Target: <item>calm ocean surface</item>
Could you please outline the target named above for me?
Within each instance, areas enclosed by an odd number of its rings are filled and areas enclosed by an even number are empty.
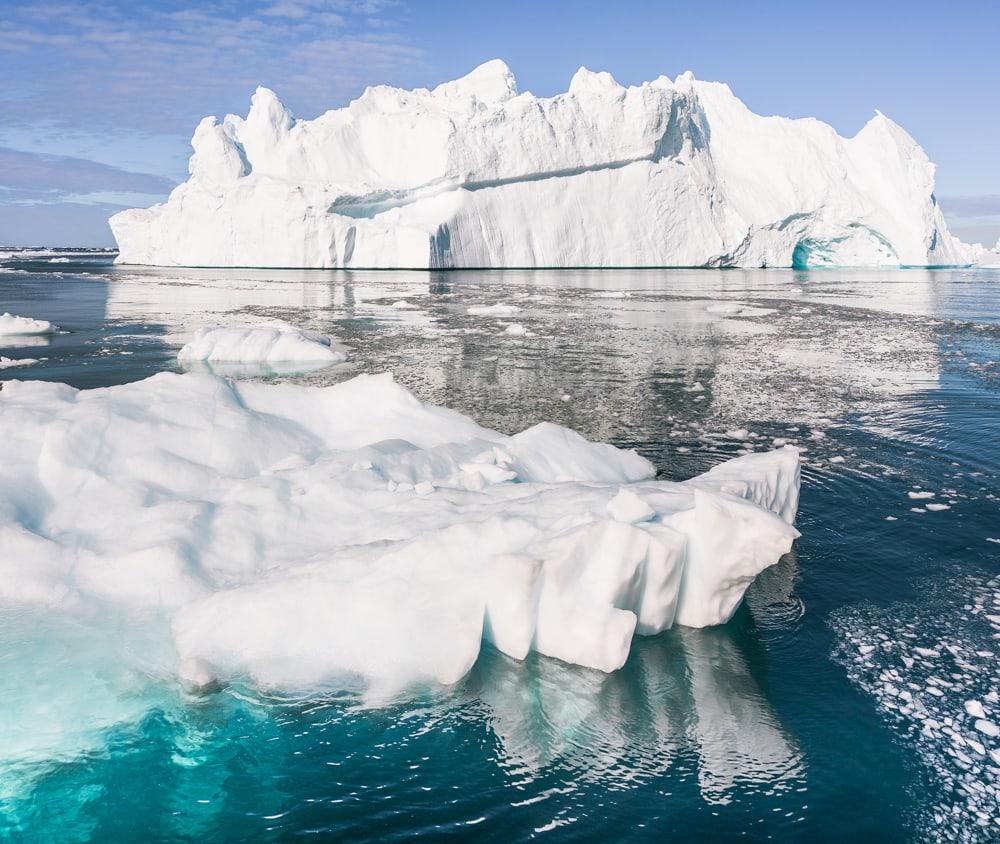
[[[686,479],[747,447],[762,450],[784,440],[806,448],[797,547],[756,582],[732,622],[714,630],[677,629],[636,643],[626,667],[611,676],[535,656],[520,664],[486,647],[471,674],[455,689],[381,709],[363,709],[354,698],[275,700],[248,688],[230,688],[193,705],[172,688],[137,691],[133,718],[120,718],[122,700],[104,701],[106,634],[81,627],[40,634],[22,618],[0,609],[0,839],[16,841],[200,841],[323,839],[601,840],[994,841],[1000,838],[1000,740],[976,728],[963,703],[981,700],[992,722],[1000,718],[1000,270],[346,272],[166,270],[114,267],[108,254],[53,251],[0,254],[0,311],[51,320],[68,332],[25,346],[25,338],[2,338],[1,356],[39,362],[0,370],[0,377],[53,380],[87,388],[119,384],[177,368],[176,351],[194,328],[265,315],[329,333],[351,347],[350,364],[301,376],[247,375],[321,385],[364,372],[390,371],[423,399],[459,410],[509,434],[546,419],[644,454],[670,479]],[[45,738],[18,730],[18,707],[43,690],[54,730],[79,729],[69,752],[45,753]],[[469,306],[518,304],[516,318],[471,316]],[[525,326],[523,337],[503,332],[512,321]],[[118,711],[103,727],[101,706]]]

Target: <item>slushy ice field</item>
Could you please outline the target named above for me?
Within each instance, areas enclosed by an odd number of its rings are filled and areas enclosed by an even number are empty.
[[[386,371],[422,401],[450,408],[508,435],[545,420],[567,426],[591,440],[634,449],[654,463],[660,480],[688,479],[729,458],[791,444],[802,449],[802,487],[794,549],[758,577],[728,624],[700,629],[680,626],[634,642],[624,668],[608,674],[533,653],[520,662],[485,644],[469,673],[456,684],[373,700],[349,689],[280,695],[238,682],[193,698],[176,684],[134,676],[135,657],[156,646],[119,621],[0,607],[0,838],[15,841],[197,841],[326,839],[599,840],[993,841],[1000,835],[1000,667],[1000,270],[346,272],[164,270],[115,267],[107,254],[51,250],[7,253],[0,258],[0,310],[57,323],[63,332],[45,337],[1,337],[6,365],[3,378],[38,379],[89,388],[119,385],[180,368],[176,353],[197,328],[276,319],[330,336],[348,350],[347,361],[306,372],[247,367],[225,374],[270,383],[328,385]]]

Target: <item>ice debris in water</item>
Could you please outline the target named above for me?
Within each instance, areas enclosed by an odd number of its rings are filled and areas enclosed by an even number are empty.
[[[19,316],[5,312],[0,317],[0,336],[7,335],[43,335],[55,333],[59,328],[49,321]]]
[[[1000,632],[1000,587],[1000,576],[989,579],[972,575],[961,575],[937,581],[934,589],[925,590],[925,602],[881,608],[865,605],[840,612],[831,621],[838,637],[834,656],[845,665],[850,679],[873,696],[885,718],[911,740],[928,771],[927,781],[934,802],[922,818],[922,838],[937,841],[995,842],[1000,835],[1000,696],[1000,668],[992,647]]]
[[[388,376],[363,376],[326,388],[230,381],[210,375],[163,373],[133,384],[86,391],[46,382],[8,382],[0,396],[0,607],[42,609],[51,617],[162,616],[176,676],[193,692],[242,676],[265,688],[300,689],[359,682],[376,694],[424,683],[453,683],[470,671],[484,638],[517,660],[532,651],[609,672],[624,664],[634,634],[654,634],[676,623],[699,627],[727,621],[755,576],[792,547],[799,483],[798,451],[790,449],[735,458],[686,483],[656,481],[654,467],[642,457],[545,422],[507,437],[453,411],[424,404]]]

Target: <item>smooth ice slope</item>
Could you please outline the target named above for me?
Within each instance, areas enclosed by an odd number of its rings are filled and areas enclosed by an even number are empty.
[[[653,465],[635,453],[592,442],[556,425],[540,424],[512,437],[484,429],[460,414],[423,404],[387,376],[362,376],[329,388],[233,382],[208,374],[161,374],[135,384],[84,391],[53,383],[8,381],[0,397],[0,618],[34,610],[69,624],[142,625],[163,644],[144,646],[150,676],[178,677],[193,690],[241,676],[267,688],[294,689],[360,685],[376,696],[415,683],[453,683],[470,670],[484,638],[518,660],[533,650],[572,663],[612,672],[624,663],[634,634],[654,634],[676,623],[693,626],[720,624],[731,616],[754,577],[792,547],[799,481],[795,448],[738,458],[686,483],[655,481]]]
[[[295,120],[270,89],[257,88],[247,117],[205,118],[195,130],[189,180],[174,190],[166,204],[118,213],[110,221],[125,264],[288,267],[391,267],[738,266],[742,267],[947,265],[973,263],[983,248],[966,246],[950,235],[934,196],[934,166],[907,132],[879,113],[854,138],[844,138],[818,120],[757,116],[723,84],[697,81],[690,73],[625,88],[608,74],[579,69],[565,93],[547,99],[519,92],[509,68],[498,59],[434,90],[372,87],[348,106],[309,120]]]

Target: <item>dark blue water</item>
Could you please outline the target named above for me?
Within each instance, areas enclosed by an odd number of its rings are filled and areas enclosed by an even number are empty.
[[[351,369],[297,378],[316,385],[359,372],[390,370],[424,399],[453,407],[494,428],[514,432],[544,418],[571,426],[590,437],[640,449],[669,478],[686,478],[747,447],[761,450],[778,438],[806,448],[797,547],[755,583],[743,608],[724,628],[673,631],[637,642],[624,669],[608,676],[537,656],[519,664],[487,648],[471,674],[454,690],[370,710],[351,697],[278,700],[238,687],[193,703],[171,688],[142,688],[128,701],[106,698],[107,631],[74,629],[39,642],[30,618],[4,618],[0,628],[0,699],[17,700],[27,682],[49,693],[37,739],[19,730],[0,703],[0,835],[15,841],[393,839],[554,840],[996,840],[1000,835],[1000,742],[977,729],[964,701],[979,700],[998,723],[1000,669],[1000,506],[1000,274],[996,271],[683,271],[373,273],[159,270],[116,268],[102,254],[11,254],[0,262],[0,310],[54,321],[67,331],[38,346],[6,344],[0,355],[41,361],[0,371],[0,377],[42,378],[87,387],[117,384],[176,367],[176,350],[194,327],[264,315],[332,333],[352,347]],[[516,302],[528,336],[509,337],[503,320],[469,316],[469,305]],[[46,749],[65,732],[75,738],[57,754]],[[725,435],[738,427],[752,432],[749,441]]]

